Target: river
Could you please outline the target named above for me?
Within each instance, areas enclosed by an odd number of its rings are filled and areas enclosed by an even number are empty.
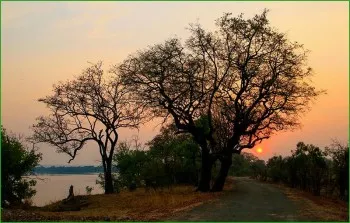
[[[36,196],[32,197],[33,205],[38,206],[43,206],[59,200],[61,200],[67,197],[70,185],[74,185],[74,195],[86,195],[86,186],[93,187],[91,194],[99,194],[103,193],[103,189],[98,185],[96,183],[96,179],[98,178],[98,174],[75,175],[71,174],[65,174],[63,175],[39,175],[35,178],[37,178],[37,183],[35,187],[36,191]]]

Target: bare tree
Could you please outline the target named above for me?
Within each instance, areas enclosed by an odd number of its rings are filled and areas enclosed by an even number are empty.
[[[219,158],[221,162],[221,169],[212,190],[217,191],[222,190],[229,168],[232,162],[232,153],[240,153],[243,148],[252,148],[263,140],[268,138],[277,131],[294,129],[300,125],[300,115],[308,110],[310,102],[324,91],[316,91],[309,81],[313,71],[307,65],[307,57],[308,51],[303,49],[303,45],[288,40],[285,34],[281,33],[270,27],[266,15],[266,9],[262,14],[246,21],[240,16],[236,17],[226,14],[217,21],[219,32],[211,35],[222,41],[222,54],[212,53],[208,50],[204,50],[213,61],[214,66],[220,67],[220,63],[214,61],[226,61],[225,69],[222,75],[224,80],[220,86],[215,104],[217,108],[212,116],[219,120],[216,126],[216,130],[224,128],[225,133],[218,138],[224,141],[220,147],[221,151]],[[212,44],[209,40],[207,45],[201,44],[201,49],[208,49]],[[197,26],[195,30],[199,33],[202,29]],[[200,33],[197,40],[201,38]]]
[[[128,58],[118,67],[116,67],[126,87],[133,91],[133,95],[138,102],[148,108],[155,117],[163,117],[166,121],[171,115],[176,126],[180,132],[187,132],[192,134],[195,140],[201,147],[202,158],[201,175],[198,190],[207,192],[210,188],[211,159],[209,146],[207,142],[207,135],[205,129],[201,123],[201,116],[206,113],[207,105],[207,98],[212,90],[208,84],[210,80],[205,72],[202,64],[202,60],[188,53],[182,46],[179,40],[175,39],[170,39],[163,44],[159,44]]]
[[[50,115],[37,117],[37,123],[32,126],[34,133],[32,137],[34,141],[47,143],[56,147],[58,152],[67,154],[71,157],[70,162],[76,157],[78,151],[81,150],[88,141],[93,141],[97,143],[101,157],[104,171],[105,187],[105,194],[114,193],[111,171],[112,157],[116,147],[119,136],[117,132],[118,128],[137,128],[141,118],[142,109],[136,106],[128,97],[128,93],[119,80],[114,74],[112,78],[106,77],[102,68],[102,63],[100,62],[84,70],[81,75],[74,80],[54,85],[53,90],[53,95],[39,99],[39,102],[45,103],[50,110]]]
[[[220,171],[212,188],[213,192],[222,190],[229,169],[232,163],[232,153],[239,153],[245,148],[253,148],[256,143],[268,138],[275,132],[294,128],[299,125],[300,115],[308,110],[310,102],[320,94],[310,83],[311,69],[307,65],[307,52],[302,45],[288,40],[286,35],[270,27],[266,15],[266,9],[262,14],[246,20],[241,16],[233,17],[229,13],[218,19],[216,23],[218,30],[214,32],[205,31],[199,24],[191,25],[190,30],[192,34],[185,44],[181,44],[180,40],[172,39],[139,52],[125,60],[118,68],[124,83],[127,87],[133,89],[133,95],[139,102],[147,106],[154,114],[165,118],[172,117],[179,131],[191,133],[201,148],[202,156],[202,170],[198,190],[203,191],[209,191],[211,167],[215,160],[219,159],[221,163]]]

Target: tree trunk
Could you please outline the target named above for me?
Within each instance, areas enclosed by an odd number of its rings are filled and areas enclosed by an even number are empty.
[[[210,155],[208,150],[207,149],[202,147],[202,154],[201,159],[202,157],[201,164],[201,168],[200,177],[197,189],[197,191],[206,192],[210,191],[210,187],[211,173],[213,162]]]
[[[108,159],[104,160],[105,164],[106,164],[104,170],[104,176],[105,182],[104,184],[105,194],[110,194],[114,193],[113,181],[111,169],[112,163],[112,159],[106,158]]]
[[[211,190],[212,192],[221,191],[222,191],[230,168],[232,164],[232,155],[230,154],[231,155],[226,155],[219,159],[221,164],[220,166],[220,170],[217,177]]]

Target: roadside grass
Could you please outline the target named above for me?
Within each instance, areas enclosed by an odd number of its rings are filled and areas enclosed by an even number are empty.
[[[106,195],[102,194],[97,195],[75,196],[87,203],[82,207],[80,211],[69,211],[59,212],[55,211],[61,202],[54,202],[41,208],[37,208],[36,212],[41,215],[50,219],[68,220],[72,221],[84,219],[98,220],[123,221],[156,221],[171,216],[177,212],[192,208],[206,202],[216,200],[219,196],[233,189],[233,180],[228,178],[223,192],[209,193],[205,193],[195,192],[195,188],[191,186],[180,185],[156,190],[139,188],[135,191],[131,192],[127,191],[122,191],[117,194]]]
[[[297,203],[301,210],[299,213],[300,216],[306,219],[318,219],[318,221],[323,221],[327,222],[331,221],[335,221],[337,222],[342,221],[349,222],[349,210],[347,202],[336,199],[323,196],[315,196],[311,193],[294,188],[291,188],[284,185],[278,184],[272,184],[274,185],[282,190],[286,195],[290,199]]]

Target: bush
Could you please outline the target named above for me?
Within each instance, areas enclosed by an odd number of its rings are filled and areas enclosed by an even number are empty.
[[[151,141],[147,143],[149,150],[145,151],[141,146],[136,139],[134,144],[125,141],[118,144],[117,152],[113,157],[113,166],[115,170],[115,179],[121,188],[127,188],[132,191],[141,186],[155,189],[162,187],[169,186],[173,184],[196,184],[198,179],[199,161],[197,159],[199,155],[199,148],[189,135],[183,134],[179,135],[175,133],[175,128],[171,125],[161,129],[161,133],[154,137]]]
[[[326,153],[319,148],[311,144],[306,144],[302,142],[299,142],[295,150],[293,151],[291,156],[283,158],[280,156],[275,156],[269,159],[267,163],[267,175],[269,179],[275,182],[282,182],[287,184],[292,187],[296,187],[306,191],[310,191],[315,195],[319,196],[323,190],[326,195],[332,195],[335,188],[339,189],[340,198],[346,198],[348,183],[348,147],[342,146],[339,144],[334,145],[330,148],[326,148]],[[332,158],[330,159],[326,158],[328,154]]]
[[[265,181],[267,180],[267,170],[266,165],[264,160],[256,160],[252,162],[250,167],[252,170],[252,177],[255,179],[259,179]]]
[[[348,201],[349,197],[349,146],[347,145],[342,145],[340,142],[334,141],[332,145],[330,147],[326,148],[327,155],[328,155],[332,158],[332,162],[330,162],[330,180],[339,191],[339,194],[340,198]]]
[[[92,187],[86,186],[85,190],[86,188],[86,193],[87,195],[91,195],[92,191],[94,188]]]
[[[253,174],[252,164],[258,160],[258,157],[250,153],[243,152],[240,154],[233,154],[232,157],[232,164],[230,170],[230,175],[237,176],[252,176]]]
[[[1,127],[1,154],[2,158],[1,167],[2,174],[1,175],[2,184],[1,197],[2,206],[8,207],[10,206],[23,205],[25,201],[35,195],[36,191],[32,187],[36,185],[36,181],[32,179],[30,180],[25,177],[32,173],[33,169],[37,166],[41,159],[41,154],[36,152],[34,149],[29,149],[23,144],[19,138],[13,135],[9,135],[3,127]]]
[[[121,184],[120,181],[119,181],[116,173],[112,173],[112,177],[114,190],[115,193],[119,193],[121,188]],[[106,188],[104,186],[105,181],[104,179],[104,175],[103,173],[99,173],[98,178],[96,180],[96,184],[98,184],[102,189]]]
[[[285,168],[285,164],[283,159],[282,156],[274,156],[268,160],[267,163],[266,168],[267,166],[267,176],[274,182],[278,182],[285,181],[286,177]]]
[[[139,187],[143,178],[142,173],[149,158],[146,152],[141,150],[136,149],[132,150],[130,143],[126,142],[121,142],[118,146],[118,151],[113,157],[113,164],[117,172],[117,178],[121,187],[126,187],[132,191],[134,187]]]

